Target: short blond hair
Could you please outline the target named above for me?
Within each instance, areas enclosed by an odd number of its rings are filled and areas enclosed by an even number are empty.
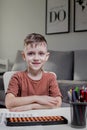
[[[32,34],[28,34],[24,40],[24,46],[26,46],[30,44],[32,45],[34,43],[38,43],[36,44],[43,42],[47,45],[47,42],[44,36],[40,34],[36,33],[30,33]]]

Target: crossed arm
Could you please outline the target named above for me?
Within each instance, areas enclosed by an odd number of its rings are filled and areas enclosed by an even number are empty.
[[[41,109],[52,108],[56,108],[61,106],[62,100],[60,96],[56,97],[46,96],[48,95],[40,96],[36,95],[32,96],[20,97],[15,97],[12,93],[8,93],[6,96],[5,100],[5,104],[7,108],[11,111],[23,111],[37,109]]]

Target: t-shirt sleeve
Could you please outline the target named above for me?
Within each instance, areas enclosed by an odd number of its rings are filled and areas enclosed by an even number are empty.
[[[61,96],[62,98],[62,95],[59,88],[58,82],[56,78],[56,75],[52,74],[51,73],[50,83],[49,87],[50,86],[49,90],[50,92],[50,96],[57,97],[57,96]]]
[[[15,96],[17,96],[19,93],[19,79],[18,81],[19,78],[17,74],[14,74],[11,78],[9,82],[8,88],[6,94],[11,93]]]

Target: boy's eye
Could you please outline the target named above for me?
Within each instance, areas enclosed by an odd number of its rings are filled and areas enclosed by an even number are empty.
[[[26,54],[30,56],[34,55],[34,52],[30,52],[28,53]]]
[[[45,53],[41,52],[40,51],[39,55],[45,55]]]

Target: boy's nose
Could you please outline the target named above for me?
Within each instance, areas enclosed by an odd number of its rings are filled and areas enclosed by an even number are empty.
[[[34,59],[39,59],[39,55],[37,54],[35,54]]]

